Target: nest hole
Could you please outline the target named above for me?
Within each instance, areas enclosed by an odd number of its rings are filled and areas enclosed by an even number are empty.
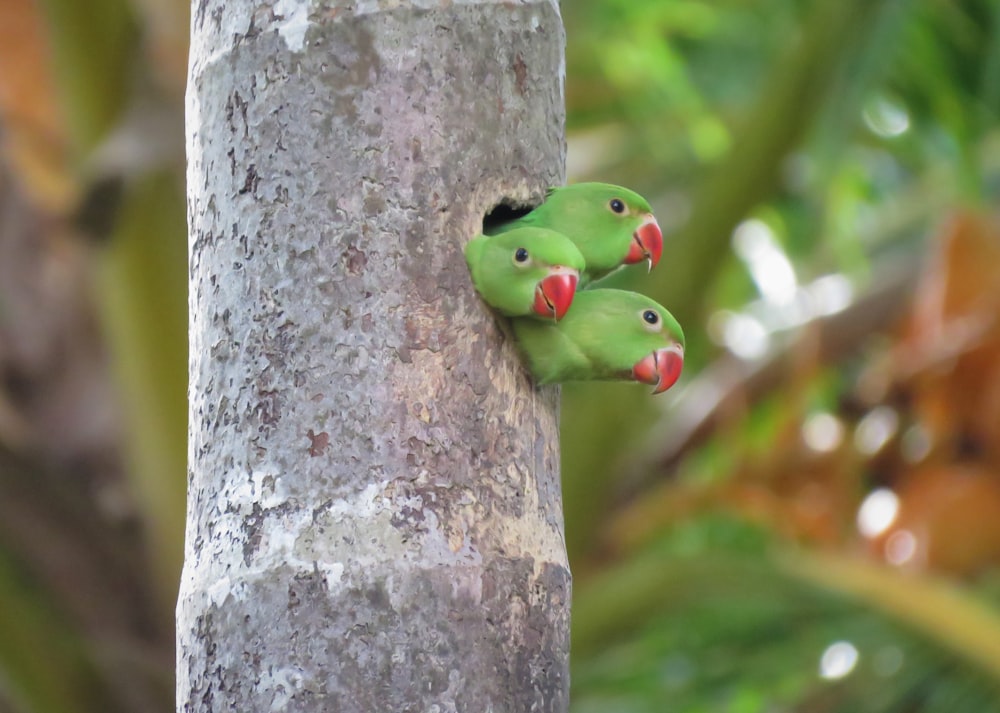
[[[505,199],[504,201],[496,205],[484,215],[483,220],[482,232],[487,235],[500,226],[524,216],[534,209],[537,205],[518,205]]]

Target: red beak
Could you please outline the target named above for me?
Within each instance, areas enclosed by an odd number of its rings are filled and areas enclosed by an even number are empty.
[[[650,213],[645,221],[633,234],[633,239],[628,253],[624,261],[625,264],[632,264],[647,260],[650,271],[658,263],[662,254],[663,244],[663,238],[662,233],[654,217]]]
[[[574,270],[555,266],[550,275],[541,280],[536,287],[533,307],[536,314],[546,318],[551,318],[557,321],[563,317],[569,309],[573,300],[578,280],[578,273]]]
[[[653,394],[662,393],[675,384],[681,373],[683,366],[683,347],[676,344],[669,347],[662,348],[651,353],[642,359],[633,366],[632,374],[634,379],[643,383],[654,385]]]

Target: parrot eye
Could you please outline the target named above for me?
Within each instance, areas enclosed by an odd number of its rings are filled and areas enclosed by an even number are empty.
[[[625,209],[625,205],[622,200],[615,198],[610,201],[609,206],[614,213],[620,214],[624,213]]]
[[[642,317],[645,322],[650,325],[656,325],[659,321],[659,315],[653,310],[647,310],[642,313]]]
[[[514,259],[516,263],[522,264],[528,261],[529,257],[528,250],[520,246],[515,252]]]

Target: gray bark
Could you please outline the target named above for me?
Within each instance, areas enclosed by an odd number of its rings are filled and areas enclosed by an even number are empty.
[[[562,536],[556,390],[535,390],[498,324],[473,293],[461,250],[488,210],[502,199],[538,200],[545,185],[561,183],[563,167],[563,32],[556,0],[314,3],[199,0],[193,8],[188,117],[190,272],[190,464],[185,563],[178,606],[178,711],[561,711],[567,708],[569,573]]]

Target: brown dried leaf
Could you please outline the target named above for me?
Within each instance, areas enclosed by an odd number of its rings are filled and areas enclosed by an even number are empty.
[[[920,285],[912,314],[893,359],[898,376],[912,396],[916,415],[929,432],[939,451],[953,453],[971,443],[990,453],[995,463],[1000,463],[1000,299],[1000,224],[992,217],[970,213],[956,215],[938,237]]]

